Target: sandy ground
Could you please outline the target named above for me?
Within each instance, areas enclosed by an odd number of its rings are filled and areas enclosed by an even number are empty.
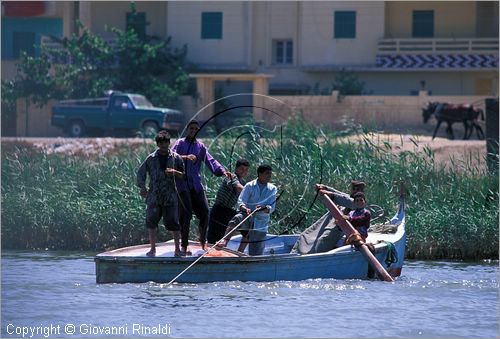
[[[427,147],[433,151],[436,165],[447,167],[451,166],[465,168],[467,163],[470,167],[482,170],[486,170],[486,157],[487,153],[485,140],[450,140],[446,138],[436,137],[433,141],[431,136],[419,135],[379,134],[375,133],[364,136],[360,136],[348,137],[349,141],[358,141],[363,142],[362,139],[366,138],[375,144],[383,147],[387,144],[391,146],[389,150],[395,153],[399,153],[405,151],[421,153],[425,153]]]
[[[484,140],[453,140],[437,137],[433,140],[430,136],[420,135],[422,136],[391,134],[375,134],[352,136],[338,141],[365,142],[361,139],[366,138],[371,142],[377,145],[384,147],[390,151],[397,153],[404,151],[417,152],[423,152],[426,147],[430,148],[434,152],[435,160],[437,165],[446,167],[453,166],[464,166],[465,163],[481,169],[485,169],[486,143]],[[81,138],[77,139],[73,138],[1,138],[2,143],[12,142],[21,143],[29,143],[49,154],[58,153],[72,155],[76,154],[93,155],[104,155],[112,151],[118,145],[126,145],[129,147],[139,146],[140,144],[147,143],[154,147],[154,141],[137,138]],[[392,146],[388,149],[386,145]]]

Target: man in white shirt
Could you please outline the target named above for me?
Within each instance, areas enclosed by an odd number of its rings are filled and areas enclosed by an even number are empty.
[[[272,176],[272,166],[265,164],[258,166],[257,173],[257,179],[250,182],[245,185],[238,199],[238,208],[240,212],[229,222],[224,239],[221,243],[221,246],[226,246],[233,234],[239,231],[243,236],[238,251],[243,252],[249,242],[249,255],[262,255],[265,247],[265,241],[270,219],[270,215],[275,209],[277,188],[274,184],[270,183]],[[238,225],[251,213],[255,210],[264,207],[262,211],[256,212],[233,232],[233,229]]]

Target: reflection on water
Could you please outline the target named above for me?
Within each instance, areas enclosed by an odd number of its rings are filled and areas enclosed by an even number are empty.
[[[71,337],[62,331],[67,324],[73,324],[79,337],[102,336],[94,333],[77,332],[92,325],[96,331],[117,325],[129,331],[124,336],[138,336],[132,332],[135,325],[150,329],[168,325],[172,337],[458,337],[496,337],[498,333],[498,262],[467,263],[414,261],[406,264],[401,277],[394,283],[375,281],[318,279],[295,282],[217,282],[205,284],[161,284],[157,283],[96,285],[93,253],[43,252],[12,252],[2,252],[2,337],[11,337],[12,329],[18,327],[60,325],[61,331],[59,337]]]

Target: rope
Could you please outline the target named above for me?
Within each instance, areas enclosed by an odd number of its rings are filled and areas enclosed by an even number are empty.
[[[385,261],[386,267],[389,267],[394,263],[398,262],[398,258],[396,249],[393,243],[388,241],[381,240],[380,242],[382,242],[386,244],[388,249],[387,254]]]

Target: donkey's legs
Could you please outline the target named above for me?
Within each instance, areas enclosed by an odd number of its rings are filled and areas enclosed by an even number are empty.
[[[473,126],[471,125],[470,127],[469,124],[468,125],[467,120],[463,120],[464,128],[464,135],[463,140],[465,140],[469,139],[472,134],[473,130]]]
[[[442,121],[443,120],[438,120],[437,126],[436,127],[433,133],[432,140],[434,139],[436,135]]]
[[[452,127],[452,123],[449,121],[447,121],[448,125],[447,131],[450,139],[453,140],[454,140],[454,135]]]
[[[477,136],[479,140],[483,140],[484,138],[484,134],[482,129],[481,126],[480,126],[474,122],[473,125],[476,128]],[[472,133],[472,126],[471,128],[471,135]]]

